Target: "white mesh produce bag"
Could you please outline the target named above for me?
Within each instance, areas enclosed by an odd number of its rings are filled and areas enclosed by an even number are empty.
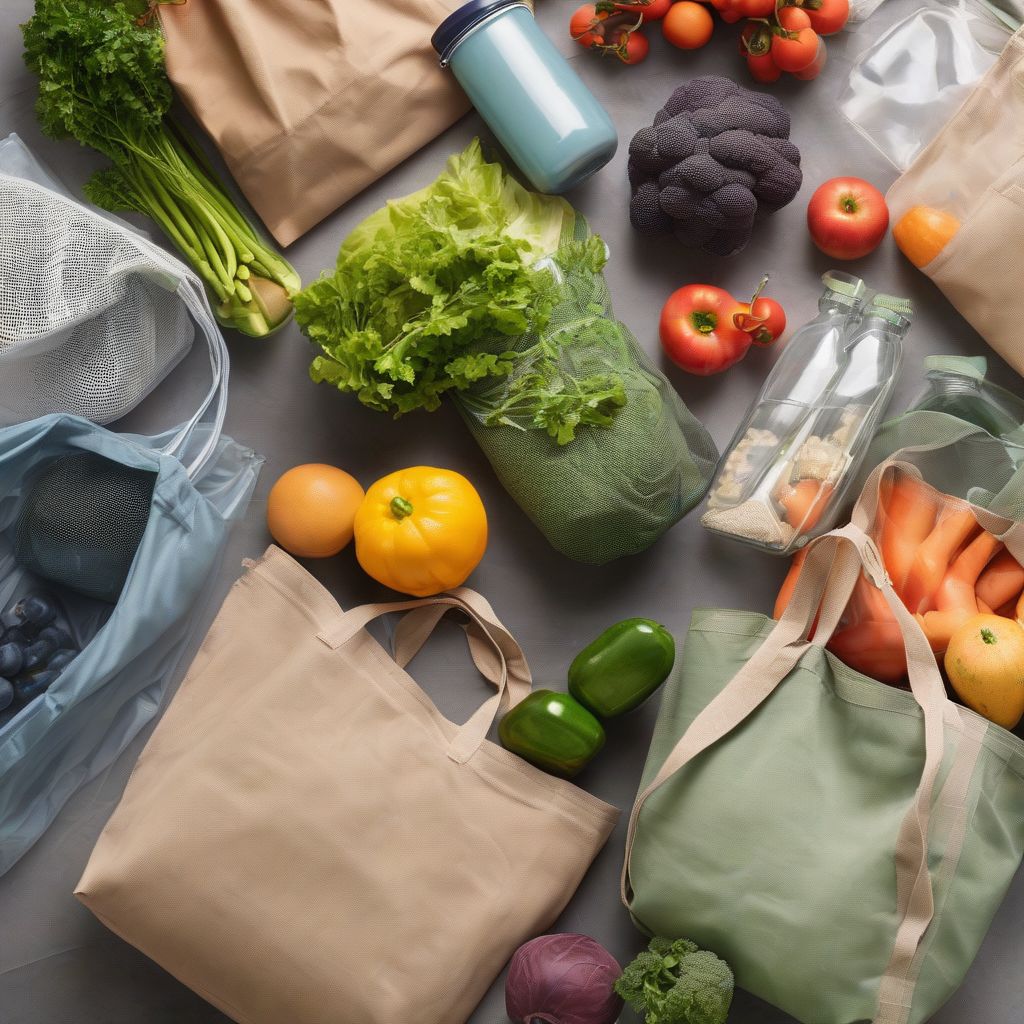
[[[103,424],[117,419],[139,404],[188,351],[194,338],[194,321],[204,334],[218,331],[201,296],[201,286],[186,267],[129,225],[70,198],[15,136],[0,141],[0,425],[19,422],[52,412],[70,412]]]

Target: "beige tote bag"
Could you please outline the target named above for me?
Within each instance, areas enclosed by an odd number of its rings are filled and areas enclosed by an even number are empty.
[[[290,244],[330,213],[451,125],[469,109],[468,101],[452,75],[441,70],[429,39],[438,25],[461,4],[461,0],[185,0],[180,4],[162,4],[157,8],[165,37],[167,71],[179,95],[218,147],[239,186],[280,245]]]
[[[958,232],[939,254],[923,268],[970,324],[1017,371],[1024,374],[1024,286],[1024,118],[1024,28],[1012,37],[998,60],[971,93],[964,105],[891,188],[886,198],[894,225],[913,206],[929,206],[954,215],[961,222]]]
[[[236,1021],[259,1024],[463,1024],[520,942],[551,927],[614,826],[619,812],[566,781],[547,775],[485,738],[496,712],[530,693],[530,674],[520,648],[481,597],[466,588],[441,597],[341,610],[327,591],[288,555],[273,547],[236,582],[169,709],[141,756],[122,800],[100,838],[75,893],[102,921]],[[498,690],[462,727],[448,721],[401,667],[414,656],[446,610],[463,611],[473,661]],[[362,627],[382,614],[410,609],[396,629],[394,661]]]

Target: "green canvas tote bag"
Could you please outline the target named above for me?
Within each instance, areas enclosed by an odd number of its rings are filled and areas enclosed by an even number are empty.
[[[666,691],[628,833],[621,894],[638,927],[651,934],[688,937],[723,956],[734,968],[738,984],[807,1024],[920,1024],[930,1018],[961,982],[1022,857],[1024,846],[1024,741],[950,700],[925,636],[889,583],[877,549],[868,536],[884,464],[868,482],[851,524],[813,542],[790,604],[779,622],[746,611],[696,610],[681,658]],[[912,693],[888,686],[849,669],[824,649],[863,570],[881,591],[903,629]],[[806,640],[817,614],[813,642]],[[1004,523],[1010,535],[1021,527]]]

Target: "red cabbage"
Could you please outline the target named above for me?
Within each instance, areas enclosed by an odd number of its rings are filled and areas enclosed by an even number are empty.
[[[506,1007],[509,1017],[520,1024],[615,1024],[623,1007],[623,1000],[614,992],[613,985],[621,974],[621,967],[608,951],[592,938],[580,934],[562,933],[542,936],[523,944],[513,956],[506,981]]]

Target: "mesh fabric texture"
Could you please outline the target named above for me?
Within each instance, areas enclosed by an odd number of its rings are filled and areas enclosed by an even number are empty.
[[[614,373],[623,379],[627,400],[610,427],[581,426],[573,440],[563,445],[527,422],[514,426],[486,425],[487,412],[502,403],[512,382],[531,369],[529,361],[517,367],[515,375],[454,398],[470,429],[506,489],[557,550],[577,561],[599,564],[646,549],[699,502],[708,488],[719,454],[708,432],[687,408],[667,379],[650,361],[628,329],[614,318],[609,291],[602,275],[559,259],[561,252],[553,258],[562,275],[562,297],[542,332],[523,335],[510,346],[521,352],[566,329],[576,334],[572,343],[559,343],[560,365],[568,378],[580,379],[593,374]],[[578,241],[590,236],[585,219],[576,217],[573,237]],[[596,319],[603,322],[598,330],[586,327]]]
[[[654,118],[654,124],[638,131],[630,143],[628,171],[632,189],[631,218],[634,227],[645,234],[673,231],[680,242],[717,256],[734,256],[748,244],[757,217],[787,205],[796,195],[802,183],[799,150],[789,141],[790,117],[776,97],[748,90],[723,77],[707,76],[694,79],[677,89]]]
[[[19,567],[35,575],[89,597],[113,603],[118,599],[134,560],[148,521],[156,477],[153,472],[126,466],[92,452],[78,452],[53,459],[34,482],[25,497],[14,527],[14,552]]]
[[[103,424],[119,418],[141,402],[188,351],[195,331],[185,305],[175,292],[181,282],[136,242],[131,231],[48,189],[21,178],[0,174],[0,395],[0,423],[21,422],[50,412],[70,412]]]

